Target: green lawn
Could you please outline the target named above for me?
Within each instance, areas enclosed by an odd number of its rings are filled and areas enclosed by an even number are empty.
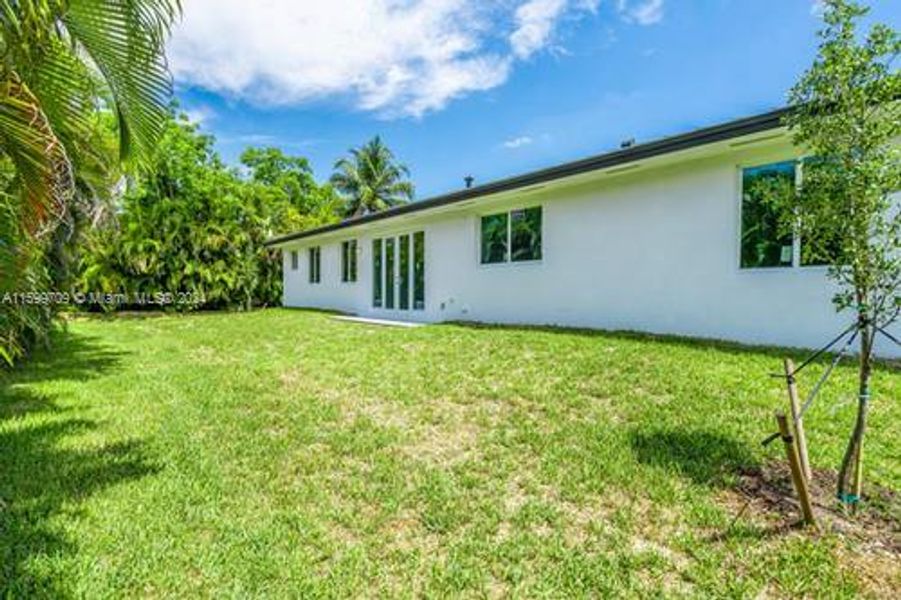
[[[0,596],[289,596],[607,596],[614,595],[837,596],[889,592],[900,585],[897,550],[874,550],[859,541],[783,528],[793,514],[751,509],[727,530],[742,501],[734,489],[741,473],[784,457],[778,443],[762,449],[759,441],[774,430],[773,409],[785,403],[782,383],[767,374],[779,370],[781,353],[710,343],[591,332],[441,325],[409,330],[343,323],[317,312],[274,310],[251,313],[71,322],[52,352],[0,380]],[[901,372],[884,366],[876,373],[866,481],[896,490],[901,486]],[[842,368],[807,418],[812,463],[818,468],[837,467],[853,412],[854,369]]]

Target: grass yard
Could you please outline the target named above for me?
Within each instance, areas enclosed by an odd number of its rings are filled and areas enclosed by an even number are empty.
[[[469,596],[820,596],[889,595],[901,586],[898,545],[791,529],[792,509],[768,509],[757,502],[729,529],[744,502],[741,490],[747,476],[784,457],[780,444],[759,445],[774,428],[773,408],[786,404],[781,381],[767,376],[780,368],[781,352],[635,335],[444,325],[407,330],[338,322],[323,313],[271,309],[255,313],[74,321],[57,340],[57,349],[0,380],[0,596],[298,596],[309,597],[458,595]],[[867,483],[895,490],[901,487],[901,371],[884,365],[877,371],[867,454]],[[837,468],[853,415],[854,368],[845,366],[806,418],[812,463],[817,469]],[[881,510],[898,535],[898,500],[884,490],[867,511]]]

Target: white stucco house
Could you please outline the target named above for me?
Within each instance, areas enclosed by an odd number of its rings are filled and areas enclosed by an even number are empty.
[[[780,178],[792,181],[801,175],[794,161],[799,157],[780,121],[785,112],[780,110],[598,155],[582,160],[470,188],[320,228],[281,236],[267,243],[284,251],[284,305],[332,309],[370,318],[430,322],[458,320],[513,324],[539,324],[653,332],[763,344],[811,347],[822,345],[849,324],[852,316],[835,314],[825,267],[804,264],[799,238],[778,239],[772,218],[762,206],[755,182]],[[898,347],[881,341],[880,354],[899,355]]]

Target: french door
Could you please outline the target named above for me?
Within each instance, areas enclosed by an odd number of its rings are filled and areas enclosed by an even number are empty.
[[[424,232],[420,231],[414,233],[375,239],[372,242],[372,265],[373,307],[389,310],[423,310],[425,306],[425,241]]]

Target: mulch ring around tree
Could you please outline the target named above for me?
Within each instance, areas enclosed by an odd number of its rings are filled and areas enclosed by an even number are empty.
[[[901,558],[901,495],[893,490],[865,481],[862,501],[856,513],[842,506],[836,497],[837,471],[829,469],[814,469],[812,480],[809,484],[814,512],[821,532],[832,532],[861,543],[867,552],[886,552]],[[788,465],[782,462],[772,462],[760,467],[743,468],[738,474],[738,484],[730,491],[728,503],[736,508],[737,521],[749,517],[762,517],[770,521],[775,520],[781,528],[791,529],[799,525],[800,510]]]
[[[860,584],[864,594],[876,597],[894,598],[901,583],[901,493],[865,481],[863,498],[856,514],[843,507],[836,498],[837,471],[827,469],[815,469],[809,486],[818,529],[804,528],[788,465],[782,462],[772,462],[760,467],[743,468],[737,474],[738,482],[721,497],[734,518],[730,526],[712,536],[714,541],[745,535],[768,537],[803,533],[816,539],[829,534],[837,535],[847,542],[836,546],[837,558]]]

